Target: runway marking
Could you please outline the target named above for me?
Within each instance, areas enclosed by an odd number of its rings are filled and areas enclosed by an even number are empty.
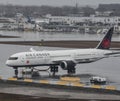
[[[75,82],[71,84],[73,84],[73,86],[81,87],[84,87],[85,85],[86,84],[77,83],[79,82]]]
[[[60,85],[68,85],[70,83],[67,81],[59,81],[55,84]]]
[[[114,86],[106,86],[105,89],[112,90],[116,90],[116,87]]]
[[[33,80],[31,79],[24,79],[24,82],[33,82]]]
[[[95,88],[98,89],[103,88],[99,85],[91,85],[91,88]]]
[[[8,80],[15,81],[17,81],[17,78],[8,78]]]
[[[45,84],[49,84],[49,81],[47,80],[40,80],[40,83]]]
[[[80,78],[76,77],[61,77],[60,80],[73,82],[80,82]]]

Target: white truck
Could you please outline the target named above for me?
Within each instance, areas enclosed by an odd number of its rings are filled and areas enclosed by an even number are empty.
[[[106,78],[101,77],[97,76],[94,76],[90,78],[90,82],[93,83],[101,84],[105,84],[106,82]]]

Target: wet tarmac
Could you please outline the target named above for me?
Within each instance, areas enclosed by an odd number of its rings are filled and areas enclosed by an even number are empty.
[[[22,95],[12,94],[0,93],[0,99],[3,101],[120,101],[118,100],[92,100],[78,99],[69,99],[69,100],[62,98],[61,99],[53,98],[39,97],[34,97]]]
[[[94,90],[96,89],[79,88],[81,87],[77,88],[76,87],[72,88],[67,86],[58,86],[42,84],[41,85],[29,83],[25,83],[13,81],[0,81],[0,93],[1,91],[0,95],[1,99],[5,100],[6,101],[12,101],[13,98],[11,97],[15,96],[13,101],[20,100],[25,101],[30,99],[30,97],[32,101],[36,101],[44,99],[44,101],[58,100],[61,101],[94,101],[112,101],[119,100],[120,98],[119,94],[120,92],[116,93],[112,93],[112,90],[105,93],[104,89],[103,91],[99,89]],[[5,98],[3,97],[6,96]],[[9,98],[11,99],[8,99]]]

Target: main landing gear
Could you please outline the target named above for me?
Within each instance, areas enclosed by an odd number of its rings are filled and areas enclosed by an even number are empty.
[[[58,72],[58,66],[52,65],[50,67],[50,71],[52,74],[52,76],[55,76],[56,72]]]
[[[69,75],[74,74],[76,73],[76,69],[73,65],[73,67],[69,67],[67,68],[67,72]]]
[[[58,71],[58,66],[52,65],[50,67],[50,71],[52,74],[52,76],[55,76]],[[74,65],[73,67],[69,67],[66,69],[64,70],[67,70],[68,75],[71,75],[76,73],[76,69]]]

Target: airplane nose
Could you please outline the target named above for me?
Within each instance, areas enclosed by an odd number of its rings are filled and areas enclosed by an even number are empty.
[[[9,66],[9,61],[7,60],[5,64],[8,66]]]

